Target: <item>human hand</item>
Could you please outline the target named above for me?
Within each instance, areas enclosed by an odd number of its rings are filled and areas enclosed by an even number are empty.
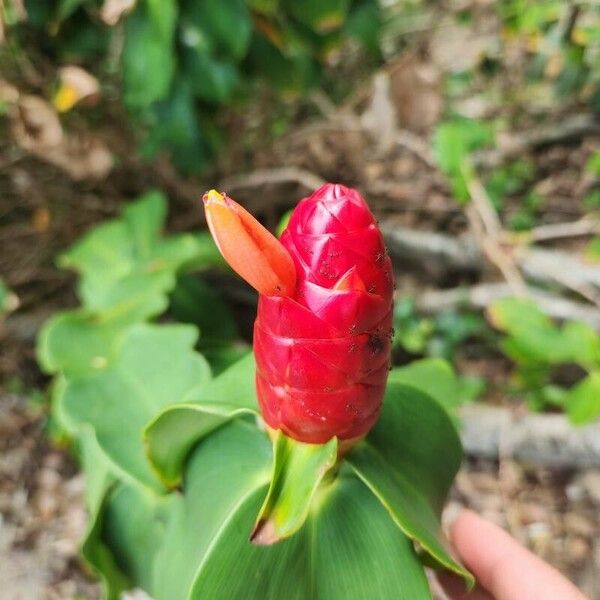
[[[478,583],[477,589],[470,593],[466,592],[462,580],[448,573],[440,574],[438,578],[444,590],[452,600],[462,599],[471,600],[586,600],[586,596],[556,570],[526,549],[500,528],[469,510],[463,509],[450,526],[450,538],[453,546],[459,557],[476,578]]]

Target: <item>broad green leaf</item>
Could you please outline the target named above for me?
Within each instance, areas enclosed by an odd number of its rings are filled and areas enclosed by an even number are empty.
[[[38,336],[37,347],[37,353],[38,361],[45,372],[50,373],[61,372],[70,377],[91,374],[105,367],[109,360],[113,346],[124,332],[126,323],[120,320],[99,321],[98,317],[84,310],[74,310],[60,313],[49,319],[43,326]]]
[[[465,202],[469,200],[469,194],[467,186],[467,181],[472,171],[472,165],[470,159],[471,153],[480,148],[491,144],[494,139],[494,130],[489,124],[474,120],[466,119],[455,119],[440,124],[434,133],[433,146],[434,153],[441,170],[448,176],[455,198],[460,202]]]
[[[116,563],[131,583],[130,587],[139,587],[153,594],[155,570],[161,566],[154,561],[162,545],[169,522],[179,508],[182,498],[177,494],[159,496],[139,486],[121,484],[112,491],[103,510],[101,540],[111,551]]]
[[[229,60],[216,56],[212,56],[203,49],[188,48],[183,51],[182,58],[182,65],[185,76],[195,94],[201,99],[214,104],[223,104],[230,100],[236,87],[240,80],[240,75],[236,65]]]
[[[175,61],[173,41],[176,13],[176,6],[174,0],[148,0],[141,3],[132,14],[127,17],[125,24],[125,42],[122,54],[122,67],[125,103],[131,110],[150,106],[154,102],[167,97],[175,69]],[[155,13],[160,9],[162,18]]]
[[[231,419],[245,415],[258,415],[258,411],[254,379],[255,365],[253,355],[250,353],[217,377],[193,390],[185,397],[185,402],[171,406],[161,412],[146,428],[144,435],[148,456],[163,481],[170,486],[176,485],[181,479],[183,466],[189,452],[205,436]]]
[[[568,321],[563,327],[562,332],[564,339],[564,344],[568,350],[567,350],[570,360],[577,362],[588,368],[600,367],[600,335],[590,326],[584,323],[573,321]]]
[[[284,5],[296,19],[305,25],[318,32],[323,33],[338,29],[343,25],[350,4],[350,0],[306,0],[299,2],[292,0],[286,0]]]
[[[136,201],[126,207],[122,218],[100,225],[85,236],[59,259],[60,266],[76,270],[80,274],[79,295],[85,308],[100,314],[103,320],[123,320],[124,325],[144,320],[163,312],[168,304],[167,295],[175,285],[177,271],[184,266],[204,261],[214,262],[215,249],[202,237],[183,234],[163,238],[160,234],[166,214],[166,198],[160,192],[149,192]]]
[[[180,483],[182,475],[183,466],[189,453],[198,442],[218,428],[234,418],[257,415],[256,411],[248,408],[223,404],[189,404],[181,403],[168,408],[161,412],[157,419],[149,423],[144,433],[146,453],[156,472],[167,487],[174,487]]]
[[[56,19],[60,22],[68,18],[82,5],[88,2],[88,0],[59,0],[56,9]]]
[[[187,172],[197,170],[206,164],[209,157],[209,149],[200,125],[195,97],[188,82],[180,75],[174,82],[169,97],[151,106],[152,116],[152,127],[140,150],[145,158],[154,157],[158,151],[167,149],[174,164],[180,169]]]
[[[169,41],[172,37],[177,18],[177,0],[138,0],[144,2],[147,8],[147,13],[155,28],[158,36],[162,39]]]
[[[271,449],[267,436],[259,433],[253,426],[240,421],[234,421],[204,440],[193,454],[186,470],[184,502],[172,523],[157,560],[161,568],[156,570],[154,590],[155,600],[183,600],[188,598],[197,571],[202,569],[214,547],[222,542],[223,533],[249,497],[256,496],[256,512],[260,506],[259,492],[266,489],[270,473]],[[255,512],[237,532],[243,546],[251,547],[249,539]],[[227,576],[223,579],[238,579],[237,559],[232,563],[223,563],[221,568],[229,570],[236,564],[235,577]]]
[[[244,0],[229,0],[225,3],[221,0],[204,0],[200,2],[193,0],[184,0],[182,8],[182,19],[187,30],[182,40],[190,47],[195,47],[206,52],[207,47],[200,44],[193,46],[193,42],[205,36],[210,40],[209,47],[213,51],[213,57],[221,56],[225,58],[229,57],[239,60],[245,56],[250,40],[252,25],[248,8]],[[196,58],[202,59],[200,51]]]
[[[89,425],[94,429],[97,440],[103,451],[120,470],[122,474],[156,490],[162,489],[145,456],[142,441],[144,427],[166,407],[181,401],[191,389],[208,381],[210,375],[208,366],[202,357],[192,350],[196,339],[196,332],[192,327],[180,325],[151,325],[139,324],[130,328],[123,337],[118,348],[104,367],[84,377],[68,381],[61,397],[61,411],[74,426]]]
[[[404,533],[419,544],[437,563],[464,577],[471,584],[474,578],[452,556],[441,535],[439,519],[442,507],[461,461],[462,453],[459,438],[445,410],[429,396],[413,387],[392,383],[388,384],[380,419],[365,440],[352,449],[346,459],[358,476],[371,490],[389,512],[393,520]]]
[[[461,401],[459,385],[455,374],[449,363],[445,360],[437,358],[428,358],[411,362],[409,365],[392,369],[389,374],[388,382],[409,385],[414,387],[429,395],[437,401],[448,410],[452,411]]]
[[[252,40],[248,58],[248,64],[259,77],[263,78],[287,95],[293,96],[315,84],[317,80],[315,62],[306,54],[299,54],[295,56],[284,55],[280,49],[260,34],[255,34]]]
[[[571,421],[576,424],[583,424],[588,423],[600,416],[600,370],[592,372],[569,391],[563,401]]]
[[[498,329],[512,333],[523,331],[530,327],[538,329],[545,329],[553,327],[552,321],[541,311],[533,301],[524,298],[504,298],[494,303],[488,310],[488,316],[492,324]]]
[[[553,364],[563,362],[577,362],[589,368],[600,364],[600,336],[587,324],[576,322],[567,322],[560,330],[532,301],[516,298],[506,298],[495,303],[487,310],[493,325],[511,335],[503,342],[504,350],[518,363],[535,362]]]
[[[381,10],[376,0],[363,0],[357,3],[354,3],[348,15],[344,28],[344,33],[357,40],[372,53],[378,56],[381,54],[380,45],[382,18]]]
[[[157,572],[158,583],[154,587],[156,600],[210,599],[219,600],[245,600],[249,598],[276,598],[334,600],[363,600],[367,598],[394,598],[409,600],[420,600],[431,598],[423,571],[410,542],[391,521],[386,511],[364,485],[347,471],[318,490],[305,526],[292,538],[270,547],[258,547],[249,543],[248,537],[265,493],[269,477],[271,458],[270,444],[266,436],[248,423],[234,421],[203,441],[194,452],[187,469],[184,490],[184,503],[167,536],[166,542],[156,562],[162,566]]]
[[[161,192],[149,191],[137,201],[126,206],[123,212],[123,222],[127,226],[134,252],[138,259],[149,259],[153,253],[153,246],[158,240],[165,222],[167,210],[167,202],[165,197]]]
[[[110,491],[114,488],[117,483],[109,462],[97,443],[92,429],[85,429],[80,432],[77,441],[79,456],[86,478],[85,498],[88,515],[88,524],[82,545],[82,554],[85,561],[100,578],[103,590],[103,596],[109,600],[118,600],[122,591],[130,587],[130,582],[118,566],[112,553],[102,539],[103,515]]]
[[[178,321],[197,325],[200,329],[201,337],[200,343],[204,346],[210,343],[222,343],[234,341],[238,336],[237,325],[233,313],[211,286],[203,280],[197,277],[189,275],[185,275],[179,278],[176,286],[171,295],[171,311]]]
[[[354,477],[342,475],[329,488],[324,490],[321,504],[317,506],[306,529],[312,566],[312,589],[317,593],[313,596],[325,600],[361,600],[369,598],[388,598],[412,600],[423,600],[432,598],[425,575],[409,539],[391,525],[390,515],[364,485]]]
[[[461,168],[470,153],[492,143],[494,139],[494,133],[492,128],[489,124],[474,120],[466,119],[456,119],[439,124],[435,132],[433,143],[434,152],[440,168],[448,175],[460,174]]]
[[[255,544],[269,545],[291,536],[301,528],[308,516],[311,502],[319,485],[327,473],[336,463],[338,446],[337,438],[333,438],[326,444],[308,444],[299,442],[284,435],[281,431],[277,431],[273,442],[274,450],[273,467],[269,489],[257,519],[251,538]]]
[[[204,383],[190,391],[186,396],[185,401],[189,403],[217,404],[222,403],[227,406],[233,406],[258,411],[258,403],[255,385],[255,363],[253,354],[249,353],[206,385]]]

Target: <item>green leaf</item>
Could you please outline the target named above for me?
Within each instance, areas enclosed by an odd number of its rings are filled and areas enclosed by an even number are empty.
[[[461,402],[458,380],[450,364],[446,360],[435,358],[429,358],[411,362],[408,366],[391,369],[388,379],[389,383],[409,385],[429,395],[442,405],[446,410],[451,411]]]
[[[312,29],[321,33],[325,33],[340,28],[344,22],[350,4],[350,0],[306,0],[299,2],[292,0],[287,0],[284,5],[289,12],[299,21]]]
[[[182,63],[185,76],[189,82],[192,90],[200,99],[216,104],[223,104],[230,100],[240,80],[240,76],[236,65],[227,60],[211,56],[203,49],[192,48],[183,50]]]
[[[571,421],[576,424],[583,424],[588,423],[600,416],[600,370],[591,373],[569,391],[563,401]]]
[[[56,9],[56,18],[58,22],[63,21],[68,18],[82,5],[88,2],[88,0],[59,0]]]
[[[291,56],[284,55],[281,50],[260,34],[255,34],[252,40],[248,58],[248,63],[257,76],[263,78],[287,95],[293,96],[315,84],[317,77],[314,61],[306,54]]]
[[[144,436],[147,455],[159,477],[167,487],[174,487],[181,482],[183,465],[189,453],[196,444],[215,430],[233,419],[247,415],[257,416],[256,411],[249,408],[222,404],[188,404],[182,403],[165,409],[155,420],[151,421],[144,432]]]
[[[192,327],[180,325],[160,326],[139,324],[130,328],[124,335],[119,346],[104,367],[77,379],[68,380],[61,396],[60,410],[74,428],[87,425],[93,428],[99,444],[103,451],[120,470],[122,476],[129,477],[159,492],[162,488],[145,457],[142,441],[142,436],[145,425],[167,406],[180,402],[191,389],[206,382],[210,375],[208,365],[200,355],[194,353],[192,349],[196,339],[196,332]]]
[[[189,83],[180,77],[175,80],[168,98],[152,106],[152,127],[141,148],[142,155],[148,158],[155,156],[159,150],[167,149],[174,164],[180,169],[186,172],[197,170],[206,164],[209,157],[209,150],[200,128],[195,98]]]
[[[363,600],[367,598],[395,598],[407,600],[420,600],[431,598],[424,574],[410,542],[391,522],[386,511],[363,484],[347,471],[318,490],[306,524],[295,536],[272,547],[258,547],[248,542],[248,537],[265,493],[270,471],[271,449],[267,437],[250,424],[234,421],[204,440],[193,454],[186,472],[184,503],[167,536],[166,542],[157,559],[157,582],[153,596],[158,600],[200,599],[229,600],[244,600],[248,598],[275,598],[335,600]],[[235,564],[235,577],[230,566]]]
[[[209,48],[213,51],[213,58],[224,55],[240,60],[246,53],[250,40],[252,28],[252,24],[249,11],[244,0],[229,0],[225,3],[221,0],[204,0],[200,2],[193,0],[185,0],[182,9],[182,20],[186,29],[183,38],[184,43],[191,47],[196,47],[204,50],[203,45],[194,45],[195,41],[205,36],[210,40]],[[201,58],[200,51],[196,57]]]
[[[600,261],[600,237],[594,237],[588,244],[585,251],[587,257],[589,257],[593,261]],[[599,200],[598,204],[600,207],[600,190],[597,195]]]
[[[577,362],[588,368],[600,364],[600,336],[587,324],[576,322],[568,322],[560,329],[530,300],[515,298],[507,298],[494,303],[487,311],[493,325],[509,333],[511,337],[502,341],[505,352],[518,363],[524,364],[531,363],[554,364],[564,362]]]
[[[412,387],[390,382],[387,389],[381,417],[365,440],[352,449],[346,459],[358,476],[371,490],[390,514],[392,519],[405,535],[418,542],[425,551],[440,565],[462,576],[471,585],[474,579],[452,556],[441,535],[439,517],[445,500],[461,461],[462,454],[459,438],[446,412],[429,396]]]
[[[142,588],[152,594],[155,572],[161,566],[154,562],[163,542],[169,521],[177,510],[181,501],[180,495],[174,494],[159,496],[138,486],[121,484],[111,492],[103,511],[101,539],[112,552],[114,559],[133,586]]]
[[[88,428],[81,431],[77,439],[77,445],[79,452],[79,458],[86,476],[85,498],[88,515],[88,524],[81,551],[84,560],[99,577],[102,583],[103,595],[108,600],[118,600],[122,592],[130,587],[130,582],[118,566],[112,553],[102,539],[103,517],[109,494],[117,482],[112,470],[110,463],[100,448],[92,430]]]
[[[459,202],[466,202],[469,198],[467,186],[467,177],[472,168],[470,160],[471,153],[480,148],[491,144],[494,139],[494,133],[492,128],[489,124],[474,120],[466,119],[455,119],[441,124],[435,129],[433,144],[433,150],[440,168],[449,178],[454,195]]]
[[[265,15],[269,16],[273,16],[277,11],[279,4],[279,0],[247,0],[247,3],[252,10]]]
[[[373,0],[362,0],[352,6],[344,27],[344,33],[349,36],[356,39],[361,43],[373,54],[377,56],[381,55],[380,44],[380,37],[382,22],[382,17],[381,10],[377,2]]]
[[[238,336],[237,326],[233,313],[211,286],[203,280],[197,277],[186,275],[179,278],[176,286],[171,296],[171,311],[178,321],[197,325],[200,329],[201,337],[200,342],[202,346],[212,343],[222,343],[234,341]]]
[[[258,415],[257,401],[254,383],[255,362],[251,353],[213,380],[190,392],[183,403],[174,405],[161,412],[145,429],[144,436],[147,453],[156,471],[168,486],[177,485],[181,480],[183,466],[189,452],[198,442],[214,430],[233,418],[245,415]]]
[[[125,20],[125,42],[122,54],[122,66],[125,104],[132,110],[150,106],[153,103],[167,97],[175,70],[175,60],[173,42],[173,37],[176,21],[176,5],[174,0],[148,0],[143,3]]]
[[[336,437],[325,444],[308,444],[299,442],[284,435],[281,431],[277,431],[273,442],[274,452],[273,469],[269,489],[259,514],[251,536],[253,543],[261,545],[269,545],[291,536],[299,530],[307,519],[311,502],[322,479],[336,463],[338,446]]]
[[[39,364],[46,373],[54,373],[61,372],[70,377],[91,374],[105,367],[109,360],[113,346],[125,329],[123,321],[119,320],[100,321],[98,317],[84,310],[75,310],[60,313],[49,319],[43,326],[38,336],[37,347],[37,355]]]
[[[126,207],[122,218],[104,223],[87,234],[59,259],[59,266],[76,270],[80,274],[79,295],[85,308],[100,314],[103,320],[122,320],[123,324],[129,324],[147,319],[164,311],[168,304],[167,294],[175,287],[177,270],[192,262],[210,258],[209,246],[197,236],[182,234],[163,238],[160,234],[166,214],[166,199],[164,195],[156,191],[146,193],[137,201]]]
[[[447,174],[459,174],[465,160],[471,152],[491,144],[494,139],[494,132],[489,124],[474,120],[466,119],[454,119],[440,124],[436,129],[434,135],[433,148],[440,168]]]

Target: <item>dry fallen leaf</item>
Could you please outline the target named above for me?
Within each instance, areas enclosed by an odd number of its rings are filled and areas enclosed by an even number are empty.
[[[121,18],[132,10],[136,4],[136,0],[105,0],[100,12],[101,20],[108,25],[113,26],[117,24]]]
[[[12,107],[11,116],[12,133],[18,145],[25,150],[36,153],[56,146],[62,142],[63,136],[63,131],[57,114],[49,103],[41,97],[30,95],[20,96],[16,104]]]
[[[391,87],[391,97],[395,107],[400,126],[407,129],[418,132],[428,132],[441,116],[443,109],[443,102],[441,80],[439,70],[431,63],[425,62],[413,54],[407,53],[391,64],[389,68]]]
[[[16,103],[19,98],[19,92],[17,88],[3,79],[0,79],[0,103],[10,105]]]
[[[384,72],[376,73],[373,79],[373,91],[370,102],[366,109],[361,116],[361,124],[377,144],[378,148],[381,152],[387,152],[393,145],[397,132],[395,111],[390,96],[390,82],[388,74]]]
[[[100,87],[97,79],[82,68],[74,65],[63,66],[59,71],[59,86],[53,98],[53,103],[56,109],[60,112],[66,112],[83,99],[93,97],[98,95]]]
[[[12,134],[15,141],[20,147],[41,159],[62,169],[74,179],[102,179],[109,173],[113,165],[113,158],[107,147],[99,140],[89,135],[64,133],[57,113],[49,103],[40,97],[30,95],[21,97],[10,112]]]

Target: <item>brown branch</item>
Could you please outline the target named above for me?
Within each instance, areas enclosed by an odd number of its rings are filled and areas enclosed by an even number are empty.
[[[295,167],[284,167],[278,168],[257,170],[249,173],[226,178],[220,182],[219,188],[227,192],[236,189],[241,189],[259,187],[269,185],[293,182],[298,184],[310,190],[314,190],[324,184],[325,180],[318,175],[307,170]]]
[[[502,233],[502,228],[499,218],[483,185],[474,175],[468,175],[467,180],[467,187],[472,201],[466,208],[466,215],[484,253],[493,264],[497,267],[513,290],[515,295],[522,296],[527,294],[527,289],[524,280],[511,255],[502,247],[500,240]]]
[[[506,408],[492,407],[479,404],[473,404],[459,409],[459,416],[461,423],[461,438],[467,455],[495,459],[499,458],[504,435],[510,435],[511,456],[515,459],[541,465],[566,468],[579,468],[600,467],[600,423],[597,422],[583,427],[575,428],[564,415],[528,413],[520,417]]]
[[[576,221],[543,225],[534,228],[527,232],[519,233],[506,232],[503,237],[510,243],[521,242],[540,242],[568,238],[595,235],[600,233],[600,220],[587,217]]]
[[[493,303],[503,298],[512,296],[512,290],[507,283],[484,283],[468,287],[462,287],[443,290],[427,290],[420,293],[416,299],[416,306],[419,312],[426,314],[433,314],[465,307],[477,310],[484,310]],[[562,320],[575,320],[584,322],[600,332],[600,311],[586,304],[568,299],[535,287],[528,286],[528,295],[536,304],[541,311],[552,318]]]

